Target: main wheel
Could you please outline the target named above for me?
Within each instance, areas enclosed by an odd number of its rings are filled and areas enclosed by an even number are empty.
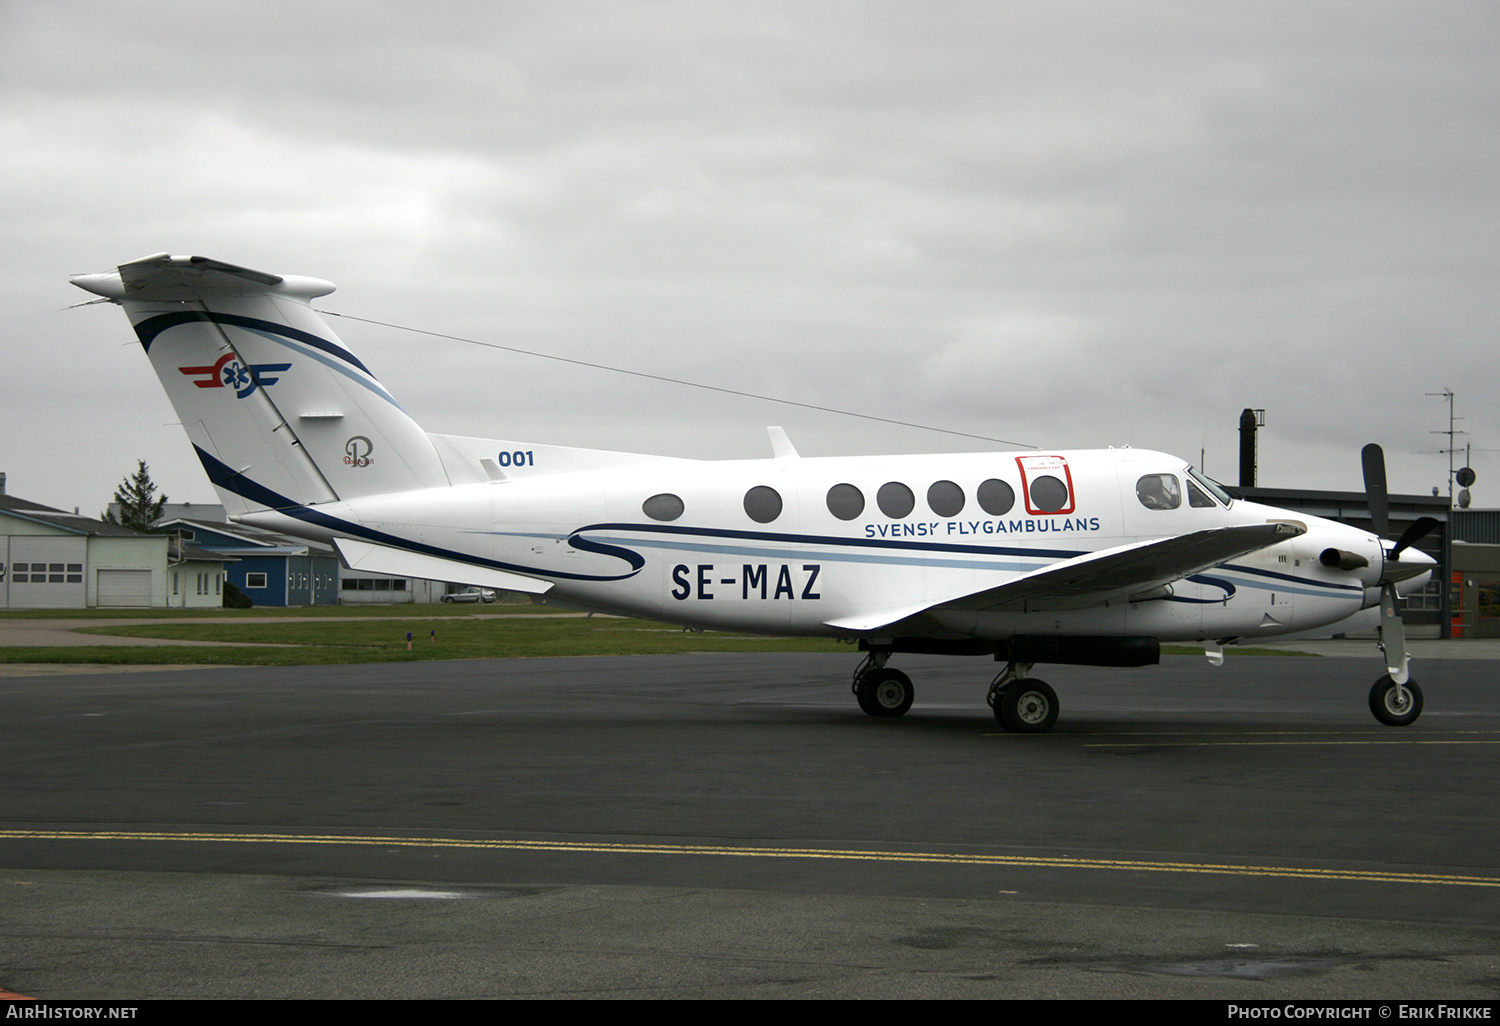
[[[1370,709],[1376,719],[1383,724],[1390,726],[1403,726],[1411,724],[1419,717],[1423,707],[1422,691],[1415,681],[1410,680],[1404,685],[1397,685],[1388,674],[1376,681],[1371,690],[1369,697]]]
[[[890,668],[874,669],[863,675],[856,684],[855,691],[861,709],[869,715],[880,717],[900,717],[908,711],[914,701],[914,688],[910,678],[901,671]]]
[[[1027,678],[1013,682],[1002,689],[993,708],[996,719],[1005,731],[1021,733],[1041,733],[1050,729],[1056,721],[1059,708],[1057,696],[1051,687],[1039,679]]]

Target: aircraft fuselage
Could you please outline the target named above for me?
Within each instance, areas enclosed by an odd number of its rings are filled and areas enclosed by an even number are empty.
[[[1079,608],[1057,601],[1035,601],[995,610],[932,610],[901,633],[1002,638],[1017,634],[1150,635],[1165,641],[1278,635],[1336,622],[1378,602],[1379,543],[1373,535],[1338,523],[1240,500],[1225,503],[1193,481],[1183,460],[1156,451],[1122,449],[1047,453],[995,453],[705,461],[608,454],[615,467],[566,470],[584,452],[521,442],[488,444],[490,456],[509,454],[503,479],[376,496],[310,508],[376,535],[418,540],[438,552],[550,581],[549,601],[660,619],[697,628],[824,636],[869,634],[836,624],[863,613],[939,605],[1085,554],[1220,527],[1286,522],[1305,528],[1304,534],[1160,588]],[[341,532],[274,514],[250,514],[244,519],[327,540]],[[1318,555],[1329,548],[1362,555],[1372,569],[1362,574],[1323,565]],[[1175,489],[1176,504],[1148,506],[1137,493],[1143,478]]]

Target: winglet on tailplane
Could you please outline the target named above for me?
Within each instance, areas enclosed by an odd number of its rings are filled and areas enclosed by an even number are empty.
[[[316,278],[268,274],[205,258],[159,254],[120,265],[115,272],[72,276],[71,283],[122,305],[195,447],[216,462],[209,475],[231,514],[447,485],[449,480],[433,443],[364,365],[342,343],[308,301],[334,291],[333,284]]]

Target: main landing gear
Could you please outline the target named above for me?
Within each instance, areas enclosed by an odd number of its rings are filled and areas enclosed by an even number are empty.
[[[1053,689],[1043,681],[1029,676],[1033,664],[1010,662],[991,684],[986,700],[991,707],[997,721],[1004,730],[1015,733],[1045,733],[1055,724],[1059,709],[1059,702]]]
[[[909,677],[900,671],[885,666],[889,653],[871,652],[854,672],[853,690],[861,709],[869,715],[879,717],[900,717],[910,709],[914,699],[914,687]]]
[[[1029,663],[1009,663],[991,684],[987,699],[1000,726],[1010,733],[1043,733],[1056,723],[1059,707],[1057,695],[1044,681],[1027,676],[1033,665]],[[854,673],[852,688],[861,709],[868,715],[889,718],[902,716],[910,709],[914,698],[914,687],[908,675],[886,665],[889,652],[869,652]]]

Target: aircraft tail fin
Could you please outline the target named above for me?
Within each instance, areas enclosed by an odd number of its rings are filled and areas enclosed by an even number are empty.
[[[309,305],[310,300],[335,290],[331,283],[315,278],[272,275],[205,258],[160,254],[120,265],[115,272],[74,276],[71,283],[122,305],[222,500],[231,513],[317,503],[449,484],[442,461],[427,435]]]

